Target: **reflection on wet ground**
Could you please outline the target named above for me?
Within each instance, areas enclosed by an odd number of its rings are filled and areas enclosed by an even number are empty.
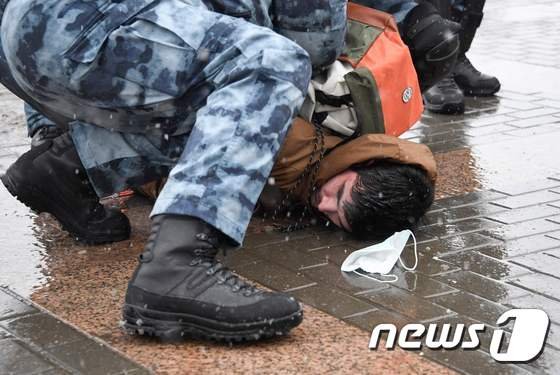
[[[488,1],[487,15],[471,55],[473,62],[502,79],[504,89],[494,98],[470,98],[464,116],[440,116],[426,113],[421,123],[404,136],[410,140],[428,144],[436,154],[440,175],[437,189],[438,199],[418,230],[419,268],[414,272],[397,270],[398,282],[390,284],[340,272],[340,265],[349,253],[366,245],[330,228],[311,228],[288,235],[264,230],[262,222],[256,221],[242,251],[232,252],[225,261],[242,275],[273,289],[289,292],[308,305],[306,322],[287,339],[248,347],[229,348],[201,343],[169,345],[122,336],[117,324],[126,283],[148,233],[148,203],[135,198],[125,203],[135,228],[131,240],[110,246],[83,247],[64,235],[50,218],[36,217],[18,203],[0,186],[0,228],[3,250],[0,254],[0,283],[6,284],[62,317],[120,349],[138,361],[160,371],[179,372],[187,366],[197,370],[263,371],[273,360],[278,371],[298,372],[354,368],[361,372],[387,370],[394,372],[442,372],[442,368],[422,359],[427,358],[464,373],[559,373],[560,367],[560,166],[558,161],[560,138],[560,96],[553,91],[560,85],[560,64],[557,53],[549,54],[550,46],[560,47],[560,35],[557,20],[560,9],[552,0],[539,0],[528,6],[524,0]],[[409,323],[486,323],[490,328],[484,333],[479,351],[425,351],[418,353],[367,351],[368,336],[375,324],[394,323],[400,326]],[[538,361],[528,364],[498,364],[489,355],[489,341],[501,312],[514,308],[539,307],[549,314],[552,324],[545,352]],[[5,169],[12,160],[27,148],[18,101],[2,92],[0,101],[14,104],[0,109],[8,125],[0,129],[0,170]],[[408,265],[413,262],[412,245],[406,248],[403,258]],[[524,48],[530,44],[532,55],[526,57]],[[506,7],[507,15],[502,19],[500,11]]]

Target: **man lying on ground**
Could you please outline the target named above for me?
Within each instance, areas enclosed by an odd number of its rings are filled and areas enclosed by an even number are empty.
[[[33,148],[10,167],[2,180],[12,194],[36,211],[53,213],[70,232],[87,241],[102,242],[128,238],[129,222],[122,213],[104,210],[96,198],[169,175],[152,212],[152,232],[127,291],[123,313],[127,328],[155,336],[193,336],[228,341],[251,340],[286,333],[303,320],[300,304],[285,294],[259,290],[229,271],[215,259],[219,246],[240,245],[258,198],[269,177],[277,155],[306,92],[312,68],[331,64],[343,48],[346,1],[294,1],[252,6],[239,2],[213,0],[202,3],[173,0],[124,0],[117,2],[74,0],[10,0],[4,12],[1,34],[0,79],[7,88],[57,123],[70,130]],[[352,171],[341,173],[324,164],[327,171],[317,176],[326,180],[320,193],[312,196],[328,217],[342,226],[362,225],[366,222],[353,218],[348,207],[343,213],[323,199],[336,191],[338,205],[349,207],[350,187],[358,191],[368,178],[358,179]],[[392,143],[378,145],[379,150],[390,151],[388,159],[408,161],[406,152]],[[335,162],[339,147],[324,158]],[[428,190],[417,196],[431,202]]]

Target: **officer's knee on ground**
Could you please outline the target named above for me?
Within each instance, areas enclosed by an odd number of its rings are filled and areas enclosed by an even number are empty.
[[[460,25],[454,22],[444,19],[430,3],[422,3],[413,9],[403,22],[399,26],[404,41],[410,49],[415,67],[419,78],[421,89],[425,90],[432,86],[447,75],[451,73],[456,63],[460,48],[459,33]]]

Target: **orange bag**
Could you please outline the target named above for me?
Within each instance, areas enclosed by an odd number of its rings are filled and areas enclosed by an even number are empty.
[[[353,100],[353,106],[356,111],[361,134],[370,133],[384,133],[390,135],[399,136],[415,124],[419,119],[424,109],[418,79],[409,50],[400,37],[394,18],[389,14],[350,2],[348,2],[348,27],[346,39],[346,50],[339,60],[350,63],[355,69],[344,77]]]

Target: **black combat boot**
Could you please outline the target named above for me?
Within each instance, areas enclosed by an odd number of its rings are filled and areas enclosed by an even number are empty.
[[[62,134],[62,130],[56,126],[43,126],[36,130],[33,134],[31,138],[31,147],[34,148],[39,146],[48,140],[52,140],[52,139],[56,138]]]
[[[42,143],[21,156],[0,179],[12,195],[33,210],[39,212],[47,212],[53,215],[71,235],[80,241],[90,244],[96,244],[126,240],[130,234],[130,225],[127,217],[118,210],[107,209],[99,203],[99,200],[90,183],[69,134],[65,133],[55,139],[47,139]]]
[[[452,77],[446,77],[424,93],[423,95],[425,107],[431,112],[443,114],[459,114],[463,113],[465,109],[464,96],[462,91],[457,85]]]
[[[144,252],[139,259],[139,264],[128,286],[123,313],[125,329],[131,333],[145,334],[166,339],[199,338],[230,342],[249,341],[285,334],[302,321],[303,313],[300,305],[294,298],[281,293],[263,291],[242,280],[215,259],[219,244],[225,241],[222,234],[211,226],[196,218],[176,215],[158,215],[153,219],[152,231]]]
[[[497,78],[483,73],[477,70],[466,56],[462,54],[459,58],[454,70],[454,78],[456,83],[463,91],[466,96],[489,96],[493,95],[500,90],[501,84]]]

